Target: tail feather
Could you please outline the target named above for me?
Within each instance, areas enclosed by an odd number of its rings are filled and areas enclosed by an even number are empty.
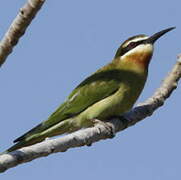
[[[8,153],[19,149],[23,147],[29,146],[42,141],[44,140],[44,138],[40,138],[36,140],[34,139],[30,140],[32,141],[23,140],[10,147],[10,148],[5,151],[5,153]]]
[[[40,142],[44,140],[45,138],[54,136],[61,135],[63,134],[72,132],[76,130],[81,129],[72,122],[76,122],[71,120],[73,119],[67,119],[53,126],[48,129],[41,131],[43,132],[34,133],[29,136],[29,132],[37,130],[35,128],[26,133],[22,136],[16,139],[14,142],[17,142],[16,144],[11,147],[10,148],[6,150],[6,152],[10,152],[14,151],[23,147],[29,146]],[[40,127],[41,124],[36,127]],[[18,142],[16,141],[20,141]]]
[[[42,123],[38,124],[38,125],[27,132],[13,141],[15,143],[19,141],[21,141],[25,139],[27,137],[33,133],[35,133],[39,130],[41,129],[42,125]]]

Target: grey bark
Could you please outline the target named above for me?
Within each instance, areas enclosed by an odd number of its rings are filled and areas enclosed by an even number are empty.
[[[28,0],[26,4],[20,9],[18,14],[10,26],[0,43],[0,68],[5,61],[8,55],[12,52],[13,48],[18,42],[20,38],[25,32],[27,28],[39,10],[45,1],[46,0]]]

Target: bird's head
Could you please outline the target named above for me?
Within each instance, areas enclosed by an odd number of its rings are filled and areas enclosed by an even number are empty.
[[[137,63],[143,64],[144,66],[148,66],[149,63],[153,53],[154,47],[153,49],[154,44],[156,41],[158,39],[166,33],[174,29],[176,27],[173,27],[166,29],[156,33],[150,37],[142,34],[140,35],[134,36],[130,38],[123,42],[123,43],[119,48],[116,53],[115,58],[121,57],[121,60],[130,61],[134,61]]]

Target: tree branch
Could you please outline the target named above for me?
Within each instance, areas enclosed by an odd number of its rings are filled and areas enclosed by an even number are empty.
[[[177,83],[181,76],[181,54],[177,61],[172,70],[165,79],[162,83],[161,87],[157,89],[152,97],[147,100],[143,103],[138,105],[129,112],[124,114],[121,118],[114,118],[105,123],[98,123],[93,127],[81,130],[78,131],[60,138],[49,140],[27,147],[21,149],[10,153],[1,155],[0,158],[0,172],[3,172],[10,168],[14,167],[22,163],[28,162],[40,157],[47,156],[50,154],[58,152],[64,152],[70,148],[78,147],[86,145],[90,145],[95,142],[104,139],[112,138],[113,133],[118,132],[130,126],[131,126],[149,116],[158,108],[163,105],[165,101],[171,94],[173,90],[177,87]]]
[[[13,48],[18,42],[18,41],[20,38],[25,32],[28,26],[31,22],[41,7],[45,1],[46,0],[28,0],[26,4],[21,8],[18,14],[10,26],[8,30],[4,36],[0,43],[0,68],[5,61],[8,55],[12,52]]]

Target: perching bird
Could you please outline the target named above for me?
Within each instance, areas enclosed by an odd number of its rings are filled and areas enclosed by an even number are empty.
[[[140,35],[134,36],[125,41],[118,49],[112,62],[96,71],[96,72],[87,78],[74,89],[65,102],[60,105],[60,106],[48,119],[18,138],[13,141],[17,143],[5,152],[10,152],[26,146],[34,144],[43,141],[45,138],[72,132],[82,128],[90,127],[94,125],[94,118],[103,121],[115,116],[121,115],[131,109],[142,91],[146,81],[148,73],[148,68],[153,52],[153,46],[156,40],[169,31],[175,28],[173,27],[161,31],[149,37],[145,35]]]

